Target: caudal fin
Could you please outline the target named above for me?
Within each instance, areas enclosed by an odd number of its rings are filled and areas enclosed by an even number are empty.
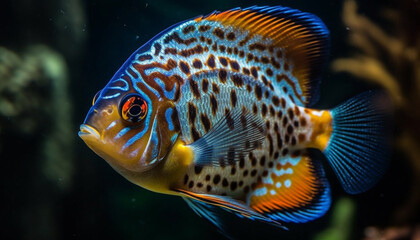
[[[334,108],[331,112],[333,119],[333,132],[329,143],[324,152],[345,191],[352,194],[362,193],[375,185],[381,177],[387,168],[390,150],[390,144],[389,144],[391,128],[390,119],[391,121],[392,106],[389,99],[385,94],[376,92],[367,92],[359,95]]]

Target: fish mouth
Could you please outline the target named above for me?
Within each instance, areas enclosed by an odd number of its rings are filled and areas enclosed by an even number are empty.
[[[80,127],[80,132],[79,130],[78,134],[80,138],[85,139],[89,137],[93,137],[97,139],[100,139],[100,135],[98,131],[94,128],[93,127],[86,124],[81,124]]]

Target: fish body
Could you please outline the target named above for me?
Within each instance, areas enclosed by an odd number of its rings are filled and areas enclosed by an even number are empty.
[[[307,149],[314,148],[323,151],[344,189],[350,193],[364,192],[376,183],[386,168],[386,151],[384,141],[384,108],[371,93],[362,94],[331,110],[319,110],[311,108],[319,96],[320,75],[328,54],[329,32],[321,20],[314,15],[285,7],[255,7],[239,8],[198,17],[175,25],[162,32],[132,54],[111,80],[96,96],[79,134],[89,147],[108,162],[114,169],[133,183],[156,192],[182,196],[195,211],[222,229],[220,219],[212,212],[215,206],[245,217],[282,227],[287,222],[302,223],[318,218],[327,211],[331,203],[330,188],[320,160],[313,158]]]

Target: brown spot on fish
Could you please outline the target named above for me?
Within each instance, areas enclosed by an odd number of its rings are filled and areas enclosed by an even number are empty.
[[[194,165],[194,170],[195,174],[199,175],[201,172],[203,168],[204,167],[196,165],[195,167]]]
[[[202,90],[205,94],[206,92],[207,94],[209,83],[207,79],[203,79],[202,82]]]
[[[215,42],[212,47],[212,49],[215,53],[217,50],[217,42]]]
[[[275,111],[274,108],[270,103],[269,108],[269,110],[272,117],[276,116],[275,115]]]
[[[290,134],[292,134],[294,129],[293,126],[289,125],[288,125],[287,129],[287,133]]]
[[[255,86],[255,93],[258,100],[261,100],[262,98],[262,89],[257,83]]]
[[[279,157],[279,153],[277,150],[274,154],[274,159],[277,159]],[[271,165],[272,168],[272,161],[271,163],[270,161],[271,164],[268,165]]]
[[[230,185],[230,187],[231,191],[232,191],[236,190],[237,186],[237,182],[236,181],[232,181]]]
[[[224,39],[224,34],[225,34],[223,30],[222,29],[217,27],[217,28],[214,29],[213,34],[217,36],[218,38],[223,39]]]
[[[203,53],[203,49],[201,45],[198,45],[192,48],[186,49],[179,52],[179,55],[186,57],[188,57],[195,54],[199,54]]]
[[[238,48],[236,47],[234,47],[234,54],[237,55],[238,55]]]
[[[277,133],[277,145],[279,149],[282,148],[283,144],[283,142],[279,133]]]
[[[277,61],[275,61],[277,60],[273,57],[270,58],[271,63],[276,69],[280,69],[281,66],[279,62]]]
[[[209,30],[211,27],[208,25],[200,25],[198,29],[199,29],[200,32],[204,32]]]
[[[187,34],[191,32],[195,31],[195,26],[194,25],[190,25],[186,27],[183,29],[183,34]]]
[[[212,190],[212,187],[209,185],[206,186],[206,191],[209,192]]]
[[[191,128],[191,133],[193,140],[194,141],[198,141],[196,140],[200,139],[200,135],[199,134],[193,125]]]
[[[193,188],[194,184],[194,181],[191,180],[189,183],[188,187],[191,188]]]
[[[236,167],[232,167],[231,170],[231,175],[235,175],[236,171]]]
[[[293,123],[294,127],[298,127],[299,126],[299,122],[295,120]]]
[[[263,103],[262,106],[262,116],[265,117],[267,113],[267,107],[265,103]]]
[[[249,92],[253,91],[252,90],[252,86],[249,84],[246,85],[246,90]]]
[[[291,140],[291,144],[292,146],[296,145],[296,140],[295,136],[292,136]]]
[[[219,174],[216,174],[213,179],[213,183],[216,185],[220,182],[221,178]]]
[[[200,98],[201,95],[200,94],[199,88],[197,83],[192,79],[188,82],[190,83],[190,87],[194,96],[194,97],[199,98]]]
[[[234,147],[230,147],[227,154],[227,160],[229,165],[234,165],[235,163],[235,149]]]
[[[212,83],[212,91],[216,94],[220,93],[219,92],[219,88],[216,83]]]
[[[222,65],[226,67],[228,64],[227,59],[224,57],[219,57],[219,61]]]
[[[269,68],[266,69],[266,74],[271,77],[272,75],[273,77],[273,71]]]
[[[245,177],[248,176],[249,171],[247,170],[246,169],[243,173],[244,178]]]
[[[202,67],[202,64],[200,60],[198,59],[194,59],[193,62],[193,67],[199,69],[203,68]]]
[[[286,147],[284,150],[283,148],[282,155],[285,156],[289,153],[289,151]]]
[[[228,180],[225,178],[223,178],[222,182],[222,186],[225,187],[227,187],[229,184]]]
[[[257,172],[257,170],[255,169],[253,170],[252,170],[250,174],[252,178],[253,177],[256,176]]]
[[[274,164],[271,160],[268,164],[268,168],[272,168]],[[279,153],[277,152],[276,152],[277,154]]]
[[[229,47],[227,48],[227,52],[229,55],[232,54],[232,49],[233,48]]]
[[[212,39],[208,38],[207,40],[207,44],[210,45],[212,44]]]
[[[240,87],[244,86],[243,85],[243,80],[241,76],[237,74],[233,75],[232,74],[231,78],[235,86]]]
[[[251,36],[250,35],[246,35],[248,36],[244,36],[246,37],[237,44],[242,47],[243,46],[251,39]]]
[[[231,104],[233,108],[236,107],[237,99],[236,91],[233,89],[232,88],[230,96]]]
[[[243,181],[241,179],[238,184],[239,187],[242,187],[243,185]]]
[[[283,109],[284,108],[286,107],[286,102],[284,98],[282,98],[280,99],[280,103]]]
[[[212,93],[210,96],[210,103],[212,111],[212,114],[215,115],[216,115],[218,106],[218,103],[216,98]]]
[[[272,156],[273,154],[274,149],[272,136],[269,134],[267,136],[269,143],[269,155]]]
[[[240,50],[238,54],[238,55],[240,58],[244,58],[245,54],[243,50]]]
[[[240,67],[237,61],[230,60],[229,62],[232,69],[236,71],[239,71]]]
[[[197,186],[199,188],[203,187],[203,185],[200,181],[199,183],[198,181]]]
[[[298,141],[301,143],[305,141],[306,135],[302,133],[301,132],[298,136]]]
[[[262,156],[260,160],[260,166],[264,167],[265,166],[266,158],[265,156]]]
[[[181,61],[180,63],[180,67],[181,71],[188,75],[190,74],[190,70],[188,64],[185,62]]]
[[[247,55],[247,59],[248,63],[249,61],[253,60],[254,57],[253,54],[249,53]]]
[[[219,71],[219,75],[218,73],[219,78],[222,83],[226,83],[227,78],[227,74],[226,70],[222,69],[220,70]]]
[[[229,32],[226,36],[226,39],[232,41],[234,41],[236,37],[234,33],[233,32]]]
[[[250,70],[247,68],[243,67],[242,70],[242,72],[246,75],[250,75]]]
[[[251,50],[251,51],[255,49],[260,51],[264,51],[266,48],[266,46],[259,43],[254,43],[249,45],[249,50]]]
[[[140,55],[137,59],[138,61],[142,61],[151,60],[153,57],[152,56],[148,54],[143,54],[145,55]]]
[[[255,104],[254,102],[253,107],[253,113],[256,114],[258,113],[258,109],[256,105]]]
[[[290,108],[287,110],[288,115],[290,120],[293,120],[294,116],[293,110]]]
[[[154,45],[155,51],[154,55],[157,56],[160,52],[162,47],[161,46],[159,43],[155,43]]]
[[[209,119],[206,114],[202,114],[204,113],[200,114],[200,119],[203,126],[206,132],[208,132],[210,130],[211,126],[210,120]]]
[[[211,177],[208,173],[205,178],[206,181],[210,181]]]
[[[208,58],[206,63],[208,67],[213,68],[215,68],[215,62],[214,55],[210,55]]]
[[[244,168],[245,164],[245,159],[243,155],[241,154],[240,153],[239,166],[241,169]]]
[[[185,173],[184,180],[184,185],[186,185],[189,179],[189,176],[186,174]]]
[[[224,45],[220,45],[219,48],[220,52],[223,53],[225,52],[226,48]]]
[[[173,48],[167,48],[164,50],[164,54],[166,55],[169,54],[176,55],[177,53],[177,49]]]
[[[257,162],[257,160],[251,151],[249,154],[249,158],[251,161],[252,166],[256,166]]]
[[[196,106],[192,103],[188,103],[188,113],[189,123],[192,125],[194,125],[196,117],[197,110]]]
[[[225,111],[225,117],[226,123],[231,131],[233,131],[235,127],[234,124],[234,120],[233,120],[229,110],[227,108]]]
[[[258,77],[258,73],[256,68],[254,67],[252,67],[251,70],[252,75],[256,80]]]
[[[269,63],[269,59],[267,57],[263,56],[261,58],[261,62],[265,63],[263,64],[268,64]]]
[[[262,174],[263,177],[267,177],[268,175],[268,171],[266,170],[264,170]]]

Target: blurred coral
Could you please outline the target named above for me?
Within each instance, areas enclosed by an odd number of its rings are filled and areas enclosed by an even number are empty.
[[[72,134],[71,124],[72,110],[67,88],[68,81],[67,76],[67,68],[64,60],[61,55],[44,46],[38,45],[30,47],[20,56],[13,52],[4,48],[0,48],[0,91],[0,134],[17,133],[22,137],[43,140],[43,146],[44,150],[34,154],[40,154],[39,158],[43,159],[42,168],[43,174],[60,188],[67,189],[71,183],[71,178],[73,171],[72,162],[73,138],[67,137]],[[34,136],[43,136],[38,139]]]
[[[337,72],[345,72],[371,83],[379,85],[389,93],[395,103],[395,123],[396,127],[395,140],[395,148],[397,153],[404,153],[397,161],[408,161],[412,172],[407,174],[412,175],[411,189],[407,199],[405,199],[402,205],[393,210],[393,216],[391,225],[404,225],[417,220],[420,213],[420,105],[420,23],[420,4],[409,0],[394,2],[399,9],[386,8],[382,12],[388,24],[380,24],[357,12],[358,4],[353,0],[345,0],[342,18],[349,32],[349,42],[355,49],[356,53],[349,57],[335,60],[332,64],[332,69]],[[388,229],[384,231],[398,232],[402,234],[404,229]],[[367,239],[380,239],[368,237]]]

